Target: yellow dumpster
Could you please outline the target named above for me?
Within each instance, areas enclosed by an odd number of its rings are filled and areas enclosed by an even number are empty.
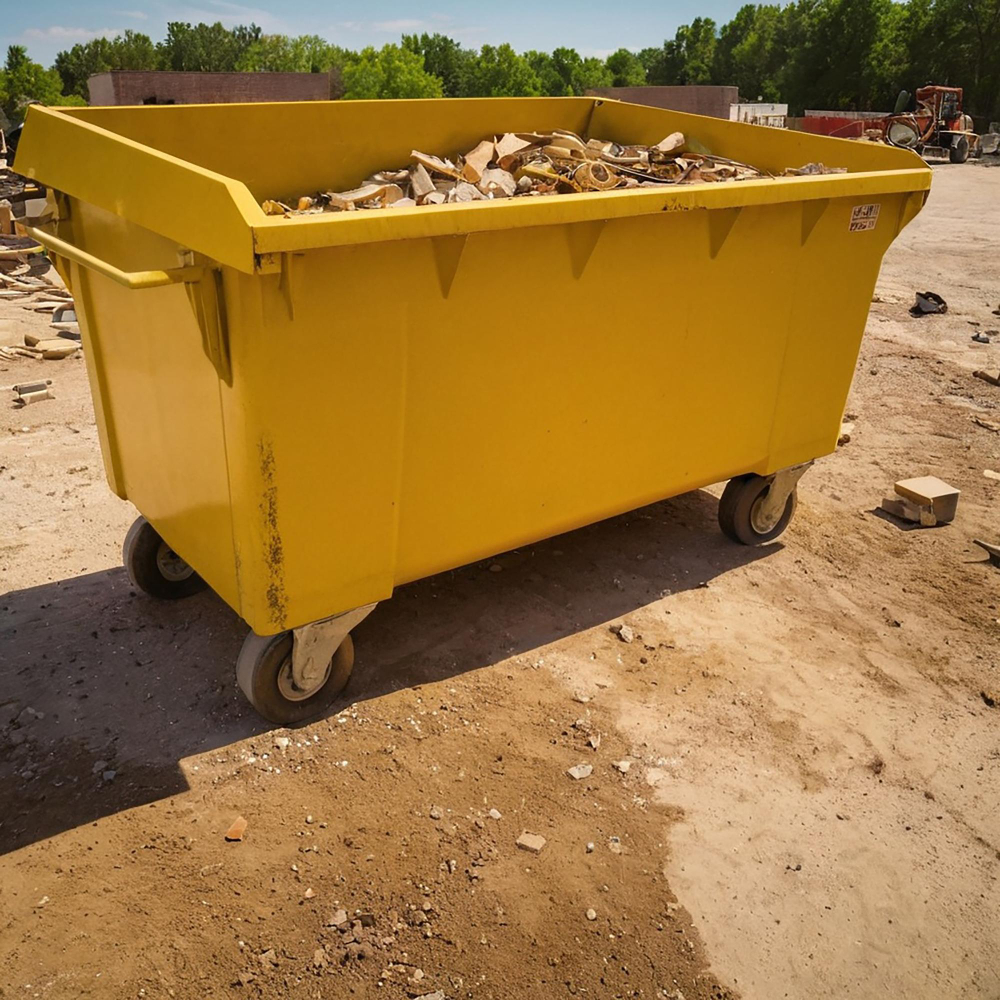
[[[834,449],[881,256],[926,199],[931,171],[909,151],[588,98],[30,109],[15,167],[50,188],[47,213],[32,226],[75,293],[108,481],[142,513],[125,542],[125,562],[136,584],[157,597],[181,597],[208,583],[253,629],[236,664],[239,683],[258,711],[275,722],[294,722],[321,711],[344,687],[354,659],[349,630],[396,586],[708,484],[730,479],[719,510],[723,530],[740,542],[768,541],[783,530],[794,509],[796,480],[808,463]],[[678,129],[710,150],[777,174],[813,161],[848,169],[843,173],[281,218],[264,215],[261,199],[354,186],[377,169],[408,162],[412,148],[446,155],[473,148],[484,136],[557,128],[623,143],[654,143]]]

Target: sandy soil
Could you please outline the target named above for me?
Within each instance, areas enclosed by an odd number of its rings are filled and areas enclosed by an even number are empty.
[[[119,563],[119,544],[135,513],[105,486],[83,361],[0,363],[0,383],[52,377],[57,399],[0,415],[0,997],[12,997],[600,997],[737,998],[1000,998],[1000,709],[986,702],[999,688],[1000,578],[970,539],[999,539],[997,510],[1000,434],[974,421],[1000,422],[1000,390],[972,377],[973,368],[1000,367],[1000,346],[972,343],[973,328],[1000,329],[1000,173],[972,165],[936,167],[932,200],[887,255],[848,409],[857,416],[852,440],[805,476],[795,521],[777,545],[750,551],[725,542],[714,525],[717,490],[692,493],[497,559],[407,587],[356,630],[359,660],[342,712],[294,731],[270,731],[236,693],[232,668],[245,628],[211,593],[165,607],[134,593]],[[957,521],[936,530],[907,530],[874,510],[896,478],[935,473],[963,490]],[[0,302],[0,340],[9,342],[45,321],[12,302]],[[917,289],[943,293],[948,315],[915,319],[906,312]],[[547,838],[538,856],[515,848],[524,829]],[[245,840],[229,844],[223,836],[238,814],[249,821]],[[590,777],[575,782],[564,772],[578,762],[594,765]],[[625,644],[608,627],[624,621],[639,635]]]

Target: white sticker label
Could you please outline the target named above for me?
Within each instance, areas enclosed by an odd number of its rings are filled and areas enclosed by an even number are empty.
[[[852,210],[849,232],[853,233],[875,229],[881,207],[879,203],[854,206]]]

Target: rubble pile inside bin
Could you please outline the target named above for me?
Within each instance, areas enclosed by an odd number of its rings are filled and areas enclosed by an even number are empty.
[[[593,138],[586,140],[572,132],[558,129],[548,133],[509,133],[483,141],[453,160],[413,150],[409,167],[379,171],[353,190],[319,192],[294,199],[294,204],[267,198],[261,206],[266,214],[286,217],[353,210],[426,206],[487,200],[707,182],[737,181],[774,175],[747,164],[699,150],[700,143],[688,141],[682,132],[674,132],[655,145],[625,145]],[[815,163],[785,171],[788,176],[844,171]]]

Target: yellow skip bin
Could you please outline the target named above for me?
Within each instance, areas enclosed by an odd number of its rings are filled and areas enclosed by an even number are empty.
[[[75,295],[109,482],[143,514],[126,542],[126,563],[137,585],[161,597],[183,596],[206,582],[253,628],[238,662],[239,683],[259,710],[274,721],[293,722],[324,708],[346,682],[353,656],[349,630],[396,586],[713,482],[730,479],[719,510],[723,529],[739,542],[766,542],[783,530],[795,506],[795,483],[808,463],[833,450],[881,258],[892,240],[924,204],[931,170],[909,151],[588,98],[540,98],[58,109],[30,108],[15,168],[51,188],[53,212],[31,232],[48,247]],[[654,143],[678,129],[712,152],[776,173],[816,161],[848,172],[281,218],[264,216],[262,199],[349,187],[390,164],[406,165],[413,148],[446,155],[471,149],[485,136],[555,128],[624,143]]]

